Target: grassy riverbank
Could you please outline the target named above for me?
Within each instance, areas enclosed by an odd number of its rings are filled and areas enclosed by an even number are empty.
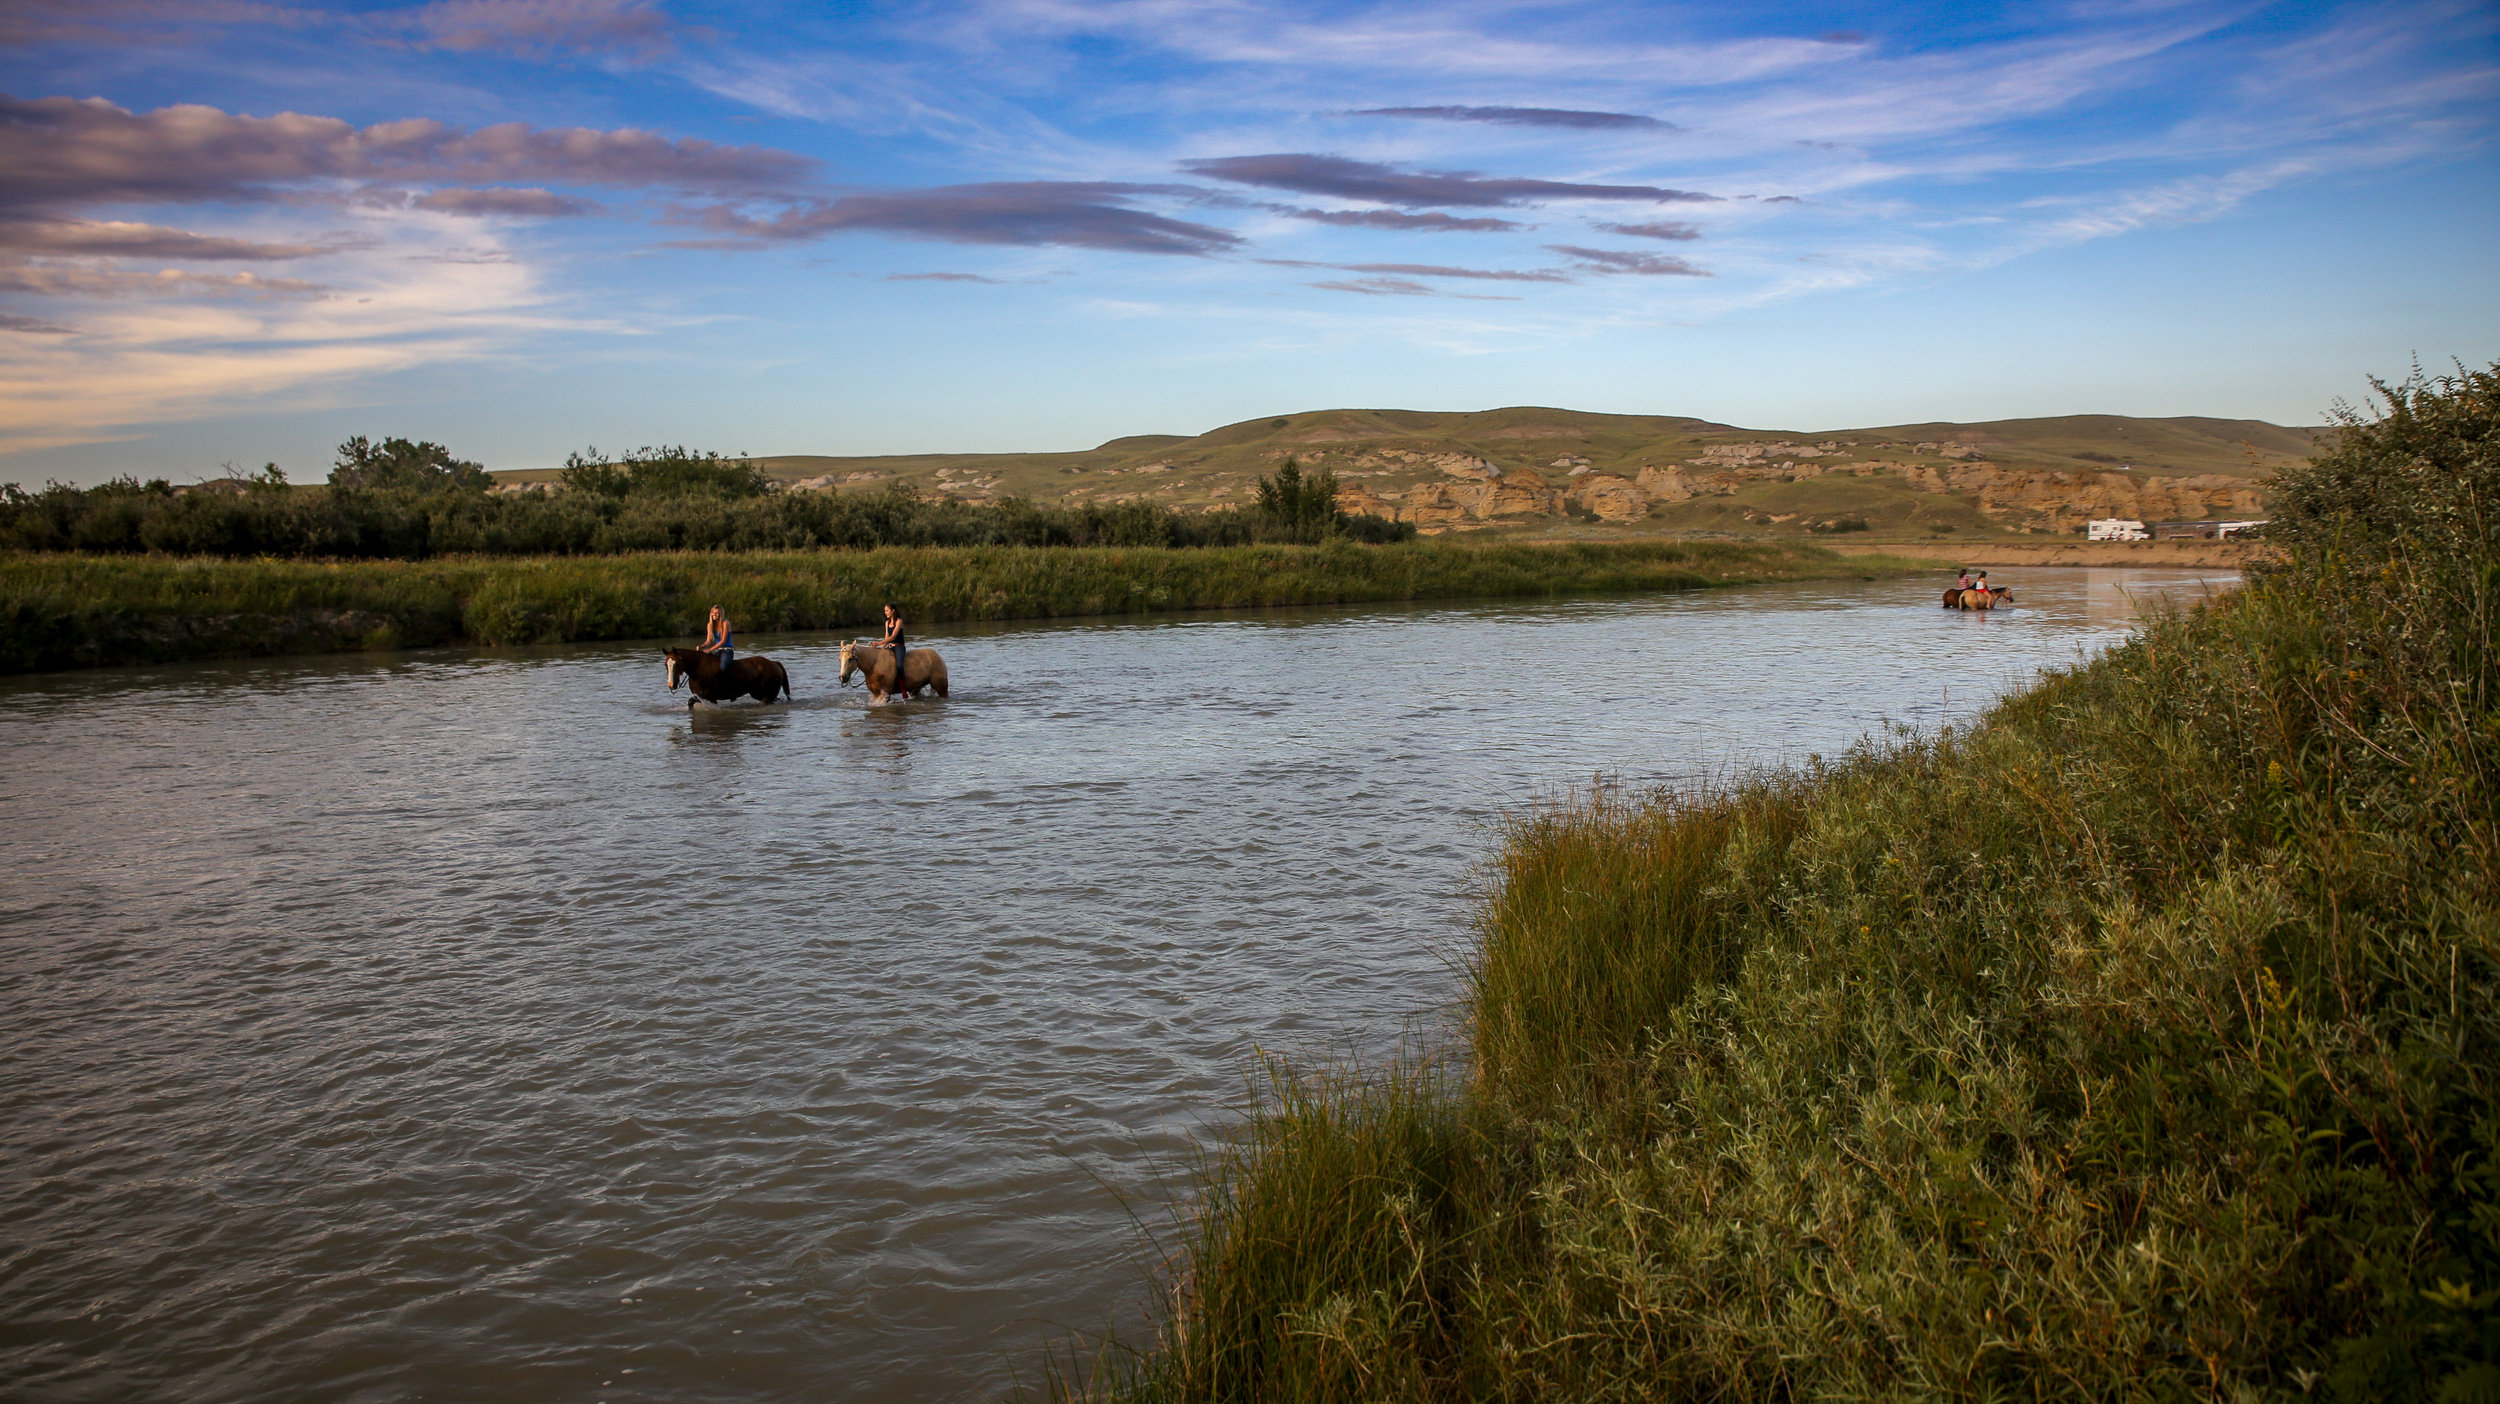
[[[948,621],[1069,617],[1192,609],[1688,589],[1809,578],[1861,577],[1913,568],[1905,559],[1840,557],[1805,546],[1710,543],[1480,546],[1438,543],[1343,544],[1162,549],[979,547],[325,563],[53,554],[0,555],[0,670],[17,672],[183,659],[478,643],[502,644],[699,635],[707,606],[720,603],[747,634],[869,625],[885,600],[900,602],[920,629]]]
[[[1884,741],[1828,763],[1695,794],[1593,799],[1518,818],[1499,857],[1467,995],[1465,1072],[1404,1069],[1373,1076],[1279,1074],[1265,1110],[1210,1162],[1198,1214],[1182,1228],[1159,1337],[1142,1355],[1101,1354],[1058,1378],[1060,1391],[1134,1400],[2500,1399],[2500,665],[2500,376],[2403,390],[2380,425],[2349,426],[2342,450],[2284,481],[2284,561],[2217,606],[2153,623],[2107,656],[2007,701],[1968,732]]]

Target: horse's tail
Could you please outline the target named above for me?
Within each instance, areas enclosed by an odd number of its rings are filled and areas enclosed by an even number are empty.
[[[795,693],[785,666],[776,661],[774,665],[781,691],[783,700],[788,701],[794,699]]]

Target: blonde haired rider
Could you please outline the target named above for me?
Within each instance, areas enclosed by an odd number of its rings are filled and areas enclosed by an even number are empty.
[[[734,660],[733,631],[729,620],[721,608],[715,604],[710,610],[703,642],[699,651],[715,654],[718,663],[725,670]]]

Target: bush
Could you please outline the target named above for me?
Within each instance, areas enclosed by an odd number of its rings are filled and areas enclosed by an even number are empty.
[[[606,461],[595,447],[570,455],[559,479],[567,489],[612,498],[635,496],[662,498],[696,496],[757,497],[773,489],[764,471],[743,455],[733,460],[715,452],[698,452],[679,447],[635,449],[616,461]]]
[[[336,488],[427,493],[438,491],[484,492],[491,484],[491,479],[478,464],[454,459],[443,445],[390,437],[377,446],[361,435],[342,444],[328,482]]]

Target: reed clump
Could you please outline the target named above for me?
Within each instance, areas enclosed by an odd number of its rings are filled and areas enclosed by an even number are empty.
[[[1908,563],[1836,556],[1809,547],[1728,543],[1626,543],[1486,546],[1428,541],[1370,546],[1338,539],[1324,544],[1218,546],[1195,549],[980,546],[762,552],[659,552],[622,556],[339,561],[240,560],[48,553],[0,554],[0,672],[201,658],[439,645],[544,643],[699,634],[708,607],[718,603],[745,633],[842,628],[876,622],[883,602],[897,601],[917,623],[1134,614],[1172,610],[1663,590],[1822,577],[1863,577]]]
[[[2280,562],[2223,603],[2152,622],[2124,646],[2007,701],[1969,731],[1874,741],[1831,763],[1685,794],[1578,801],[1513,822],[1471,970],[1464,1072],[1401,1069],[1379,1077],[1281,1072],[1237,1144],[1213,1153],[1151,1346],[1102,1353],[1055,1378],[1054,1393],[1135,1400],[2500,1399],[2500,734],[2493,637],[2500,577],[2500,368],[2385,388],[2387,411],[2281,482]]]

